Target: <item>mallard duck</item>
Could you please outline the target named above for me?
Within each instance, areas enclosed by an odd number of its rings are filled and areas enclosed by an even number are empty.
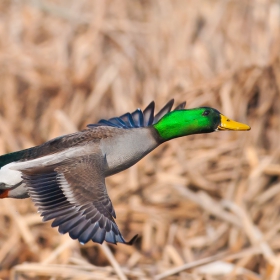
[[[175,138],[194,134],[207,133],[222,130],[231,130],[240,131],[251,130],[248,125],[233,121],[223,115],[215,109],[207,107],[203,107],[191,109],[185,109],[185,101],[171,111],[174,102],[173,98],[154,116],[155,103],[151,102],[143,112],[139,108],[132,113],[127,113],[119,117],[115,117],[107,120],[103,119],[95,124],[89,124],[86,129],[79,132],[58,137],[38,146],[0,156],[0,198],[26,198],[30,196],[37,207],[44,221],[53,220],[52,227],[58,227],[58,231],[63,234],[68,233],[72,239],[78,239],[80,243],[84,244],[91,240],[102,244],[104,240],[110,243],[117,243],[132,244],[136,237],[127,242],[122,235],[115,221],[116,215],[111,201],[107,193],[105,182],[105,178],[128,168],[133,165],[161,144]]]

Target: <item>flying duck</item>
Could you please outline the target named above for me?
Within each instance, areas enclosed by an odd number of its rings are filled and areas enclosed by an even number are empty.
[[[185,109],[185,101],[171,111],[174,102],[172,98],[157,114],[154,114],[155,103],[151,102],[144,111],[138,109],[131,113],[127,113],[119,117],[115,117],[107,120],[103,119],[95,124],[89,124],[86,129],[75,133],[58,137],[38,146],[0,156],[0,198],[26,198],[30,196],[45,222],[53,219],[52,227],[58,227],[58,231],[63,234],[68,233],[72,239],[78,239],[80,243],[84,244],[91,240],[102,244],[104,240],[110,243],[117,243],[132,244],[136,236],[127,242],[122,235],[115,221],[116,215],[111,201],[106,189],[105,178],[128,168],[133,165],[161,144],[175,138],[194,134],[207,133],[222,130],[231,130],[240,131],[251,130],[248,125],[233,121],[223,115],[215,109],[208,107],[203,107],[191,109]]]

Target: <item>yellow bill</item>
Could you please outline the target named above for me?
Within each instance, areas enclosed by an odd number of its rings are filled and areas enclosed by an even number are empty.
[[[227,130],[242,131],[246,131],[251,129],[251,127],[245,124],[234,121],[221,114],[221,122],[219,126],[218,125],[218,130]]]

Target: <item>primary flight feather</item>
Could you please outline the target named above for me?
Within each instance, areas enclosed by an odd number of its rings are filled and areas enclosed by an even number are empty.
[[[52,226],[57,227],[60,233],[69,233],[70,237],[78,240],[83,244],[91,240],[98,243],[104,242],[132,244],[135,237],[127,243],[121,234],[115,221],[116,215],[111,201],[106,190],[105,177],[109,176],[129,168],[162,143],[174,138],[201,133],[208,133],[220,130],[250,130],[249,126],[229,119],[213,108],[205,107],[190,109],[185,109],[185,102],[180,104],[172,111],[174,101],[172,98],[155,116],[154,111],[155,103],[151,102],[143,112],[139,109],[121,116],[106,120],[102,119],[97,124],[89,124],[85,130],[56,138],[36,147],[0,156],[0,198],[26,198],[30,196],[41,214],[43,221],[53,220]]]

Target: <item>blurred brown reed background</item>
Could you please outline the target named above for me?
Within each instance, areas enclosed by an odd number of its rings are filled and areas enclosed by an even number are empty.
[[[177,103],[187,100],[187,108],[202,106],[213,106],[230,118],[251,124],[251,132],[224,132],[186,137],[166,143],[128,170],[107,179],[107,186],[117,214],[117,222],[126,239],[138,233],[140,237],[134,246],[97,245],[90,242],[84,246],[51,228],[49,223],[42,223],[31,200],[0,200],[0,279],[250,279],[280,279],[280,161],[279,129],[280,125],[280,63],[279,59],[280,33],[280,7],[278,1],[267,0],[243,1],[206,0],[108,1],[73,0],[17,1],[1,0],[0,5],[0,148],[1,154],[40,144],[54,137],[84,128],[86,124],[121,114],[139,107],[143,108],[153,99],[158,109],[173,97]]]

